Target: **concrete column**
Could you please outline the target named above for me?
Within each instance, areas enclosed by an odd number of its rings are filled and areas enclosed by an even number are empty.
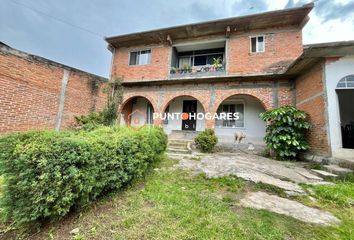
[[[58,112],[57,113],[55,124],[55,130],[58,131],[60,130],[62,118],[64,110],[65,102],[65,97],[67,86],[69,79],[70,71],[65,69],[64,69],[62,81],[61,90],[59,98]]]

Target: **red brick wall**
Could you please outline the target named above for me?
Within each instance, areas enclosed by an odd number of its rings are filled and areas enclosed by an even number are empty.
[[[229,74],[255,74],[272,73],[276,72],[279,66],[286,66],[289,64],[299,56],[300,56],[303,50],[302,43],[302,35],[301,30],[297,29],[296,30],[268,31],[253,33],[238,35],[237,34],[231,35],[229,42],[228,61],[227,68]],[[260,35],[265,35],[265,52],[259,53],[250,53],[250,36],[257,36]]]
[[[311,147],[311,152],[322,155],[330,155],[330,149],[328,139],[327,131],[327,127],[325,95],[325,90],[323,84],[323,78],[324,64],[325,63],[321,62],[300,77],[296,79],[296,104],[297,108],[306,112],[309,114],[309,119],[312,127],[308,135],[309,140]]]
[[[274,82],[267,80],[260,80],[246,83],[244,82],[232,82],[204,83],[177,84],[173,85],[148,86],[134,87],[126,87],[123,97],[123,110],[125,104],[129,104],[129,100],[133,97],[143,97],[150,101],[154,108],[155,112],[163,113],[171,100],[181,96],[189,96],[198,100],[201,104],[206,112],[214,114],[221,103],[228,98],[235,95],[246,95],[254,97],[260,101],[260,102],[266,110],[270,109],[277,104],[274,100],[277,100],[279,105],[292,105],[293,101],[293,95],[291,83],[287,80],[279,80],[278,84],[278,88],[274,87]],[[214,127],[214,121],[206,121],[206,127],[210,128]]]
[[[125,81],[134,80],[162,80],[168,78],[170,62],[171,47],[167,46],[159,45],[161,46],[139,46],[132,48],[120,48],[116,49],[114,55],[113,59],[112,76],[119,76],[123,77]],[[151,63],[144,65],[129,65],[129,52],[138,49],[151,49]]]
[[[50,129],[54,128],[59,106],[59,99],[64,69],[61,65],[48,60],[23,53],[5,46],[0,46],[0,134],[11,132],[24,131],[31,129],[45,128]],[[71,68],[68,82],[61,128],[69,126],[74,120],[74,116],[87,113],[95,109],[101,108],[105,102],[105,97],[101,90],[103,83],[101,78]],[[98,89],[96,93],[92,92],[92,81],[97,82]]]
[[[303,49],[302,44],[302,36],[301,29],[272,29],[261,32],[253,32],[241,34],[232,34],[229,39],[226,67],[229,75],[261,74],[276,73],[284,69],[302,53]],[[129,48],[116,48],[113,60],[112,72],[113,76],[122,76],[125,81],[136,80],[166,80],[169,76],[169,67],[171,63],[171,46],[157,45],[155,46],[136,46]],[[129,52],[141,49],[151,49],[151,64],[143,65],[137,65],[129,66]],[[265,52],[261,53],[250,53],[250,36],[265,35]],[[198,39],[200,41],[221,36],[209,36],[204,38]]]

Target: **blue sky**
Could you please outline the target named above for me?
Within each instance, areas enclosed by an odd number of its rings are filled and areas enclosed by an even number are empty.
[[[298,6],[310,2],[305,0],[156,0],[59,0],[0,0],[0,40],[12,47],[87,71],[102,76],[109,76],[111,54],[107,49],[103,37],[183,24],[255,13]],[[303,39],[304,44],[333,41],[354,40],[354,0],[316,0],[315,8],[310,15],[311,19],[304,29]],[[91,31],[88,32],[72,25],[78,26]],[[35,11],[21,5],[21,4],[37,10]],[[62,20],[58,22],[55,18]]]

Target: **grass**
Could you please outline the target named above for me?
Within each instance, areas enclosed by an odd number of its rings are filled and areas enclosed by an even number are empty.
[[[238,199],[244,195],[247,191],[264,190],[277,194],[283,194],[278,190],[263,184],[251,186],[242,180],[232,177],[225,177],[214,179],[208,179],[203,175],[194,175],[186,171],[179,170],[172,167],[176,162],[165,157],[142,181],[135,183],[124,191],[115,193],[96,203],[91,207],[79,213],[74,213],[59,222],[46,224],[39,232],[26,233],[29,239],[74,239],[78,240],[91,239],[210,239],[333,239],[353,239],[352,227],[354,223],[354,212],[348,201],[353,198],[353,183],[340,181],[336,186],[313,186],[314,196],[318,200],[314,203],[307,197],[299,198],[299,200],[308,205],[325,209],[332,212],[342,220],[342,224],[334,227],[325,227],[301,222],[292,218],[266,211],[242,208],[237,205]],[[3,236],[20,238],[25,235],[19,230]],[[79,228],[80,232],[74,236],[69,233],[73,228]]]

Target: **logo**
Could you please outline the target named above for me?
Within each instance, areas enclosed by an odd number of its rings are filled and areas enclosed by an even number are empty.
[[[142,128],[146,125],[146,114],[142,111],[138,109],[135,110],[126,117],[128,117],[128,121],[127,125],[136,130],[138,130]]]

